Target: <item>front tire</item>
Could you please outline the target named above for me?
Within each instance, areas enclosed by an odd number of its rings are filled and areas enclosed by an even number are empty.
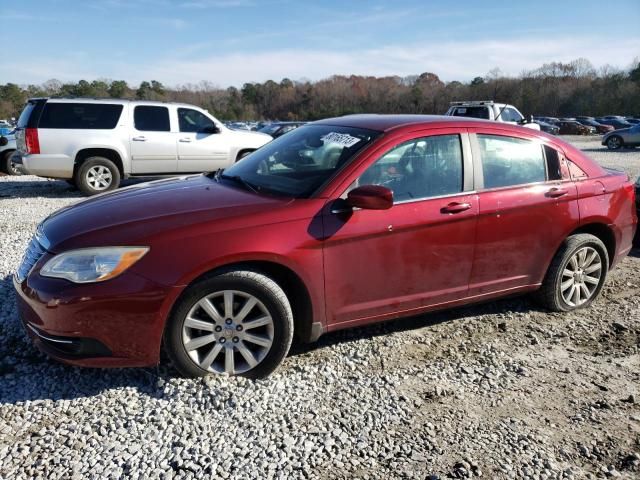
[[[293,317],[289,301],[280,286],[265,275],[251,271],[232,271],[199,281],[187,289],[172,312],[165,330],[164,343],[168,355],[179,373],[188,377],[198,377],[219,373],[244,376],[250,378],[262,378],[273,372],[282,362],[288,353],[293,337]]]
[[[237,162],[244,158],[252,153],[253,153],[254,150],[244,150],[246,151],[242,151],[237,155],[236,162]]]
[[[560,312],[565,312],[589,306],[599,294],[605,281],[609,266],[609,260],[606,247],[601,240],[590,234],[578,234],[568,237],[553,259],[540,289],[535,295],[539,303],[550,310]]]
[[[608,149],[612,150],[616,150],[620,149],[623,145],[623,141],[621,137],[616,135],[614,135],[607,139],[607,140],[606,144]]]
[[[97,156],[87,158],[80,166],[77,170],[74,179],[76,186],[85,194],[90,196],[116,189],[119,186],[121,178],[119,170],[115,164],[110,160],[106,158]]]

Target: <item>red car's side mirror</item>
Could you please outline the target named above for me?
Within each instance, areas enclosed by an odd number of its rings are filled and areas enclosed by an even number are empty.
[[[393,191],[383,186],[375,185],[365,185],[356,188],[350,191],[347,196],[347,202],[349,206],[364,209],[384,210],[392,207],[393,203]]]

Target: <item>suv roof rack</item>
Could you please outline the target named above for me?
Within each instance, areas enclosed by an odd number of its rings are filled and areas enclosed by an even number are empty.
[[[479,101],[476,100],[472,101],[456,101],[450,102],[450,105],[459,105],[457,106],[466,105],[493,105],[495,101],[491,100],[485,100]]]

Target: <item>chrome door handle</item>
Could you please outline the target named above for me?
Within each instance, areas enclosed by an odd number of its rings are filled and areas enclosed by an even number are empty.
[[[180,139],[179,140],[179,141],[184,143],[188,143],[192,141],[190,138],[182,138]]]
[[[467,210],[471,208],[471,204],[467,203],[452,202],[445,206],[441,208],[441,213],[446,214],[451,214],[460,213]]]
[[[558,198],[568,194],[568,190],[555,187],[548,190],[545,194],[545,196],[552,198]]]
[[[135,141],[145,141],[147,140],[145,136],[139,136],[137,137],[133,137],[132,140]]]

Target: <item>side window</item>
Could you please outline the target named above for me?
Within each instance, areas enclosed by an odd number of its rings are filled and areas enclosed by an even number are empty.
[[[215,130],[215,125],[212,120],[197,110],[182,108],[178,108],[178,115],[180,132],[199,133],[213,133]]]
[[[512,108],[507,107],[502,111],[501,115],[501,119],[506,122],[517,122],[521,121],[523,117],[517,112]]]
[[[532,141],[512,137],[478,134],[477,137],[481,153],[484,183],[486,189],[527,184],[546,181],[545,159],[543,155],[543,150],[540,144]]]
[[[47,102],[41,116],[38,128],[63,129],[114,129],[121,115],[123,109],[122,105],[113,104],[91,103],[79,103],[73,102],[67,103]]]
[[[169,113],[168,108],[156,106],[136,106],[134,110],[134,124],[137,131],[150,131],[169,132],[170,128]]]
[[[548,178],[550,180],[567,180],[571,179],[568,165],[566,160],[563,155],[553,148],[545,144],[544,149],[547,164]]]
[[[463,163],[461,143],[459,135],[442,135],[417,139],[406,142],[394,148],[382,156],[359,177],[354,186],[368,185],[372,184],[385,186],[393,191],[395,202],[433,197],[461,192],[463,188]]]

